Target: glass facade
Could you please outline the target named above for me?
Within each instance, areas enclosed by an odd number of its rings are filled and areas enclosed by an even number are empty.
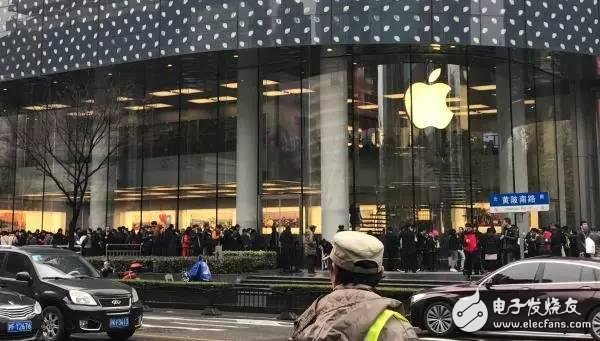
[[[260,228],[267,234],[271,227],[292,226],[295,232],[314,224],[327,238],[341,225],[381,234],[387,228],[415,220],[418,226],[443,230],[474,221],[482,228],[503,217],[489,213],[488,197],[491,193],[547,191],[551,194],[551,211],[511,215],[519,226],[532,227],[556,223],[573,226],[583,219],[599,224],[598,143],[598,93],[595,62],[593,57],[547,54],[517,49],[406,45],[398,46],[320,48],[316,47],[266,49],[186,55],[3,83],[1,95],[0,140],[0,226],[6,229],[42,229],[53,231],[66,226],[73,215],[53,180],[36,169],[35,164],[14,141],[16,129],[27,128],[30,134],[51,134],[53,128],[36,125],[36,115],[42,115],[49,107],[69,113],[73,105],[60,88],[83,86],[91,88],[89,104],[110,93],[121,118],[95,147],[91,162],[108,157],[107,165],[91,177],[77,225],[84,227],[124,226],[131,228],[152,223],[182,227],[205,223]],[[50,138],[48,142],[60,145],[62,141]]]

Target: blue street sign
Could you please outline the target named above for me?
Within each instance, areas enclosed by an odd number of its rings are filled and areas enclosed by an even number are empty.
[[[548,192],[532,192],[530,193],[509,193],[491,194],[489,198],[490,204],[490,212],[495,213],[524,212],[539,211],[549,211],[550,207],[550,197]]]

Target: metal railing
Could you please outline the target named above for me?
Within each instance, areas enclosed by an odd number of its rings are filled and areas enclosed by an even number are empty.
[[[141,248],[142,244],[106,244],[105,250],[105,254],[106,258],[123,256],[130,257],[136,257],[141,256]]]

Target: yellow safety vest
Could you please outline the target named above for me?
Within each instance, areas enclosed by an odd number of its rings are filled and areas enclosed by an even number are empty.
[[[390,318],[394,318],[400,321],[408,323],[408,320],[398,312],[392,310],[386,309],[380,314],[372,325],[369,329],[364,341],[378,341],[381,333]]]

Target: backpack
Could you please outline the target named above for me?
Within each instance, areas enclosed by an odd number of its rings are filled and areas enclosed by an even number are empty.
[[[585,250],[586,254],[591,255],[595,255],[596,251],[595,246],[595,242],[589,237],[588,236],[585,240]]]

